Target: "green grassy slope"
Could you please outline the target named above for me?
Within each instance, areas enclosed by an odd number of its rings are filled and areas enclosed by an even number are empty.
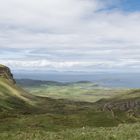
[[[102,126],[115,126],[122,122],[124,116],[126,122],[131,122],[125,113],[124,113],[120,116],[119,120],[113,117],[111,112],[107,110],[103,111],[97,107],[95,103],[91,103],[83,101],[78,101],[78,102],[70,100],[64,99],[53,99],[46,97],[38,97],[30,94],[26,92],[12,83],[5,79],[1,78],[0,81],[0,109],[3,111],[16,112],[22,119],[22,115],[26,113],[26,114],[30,116],[26,116],[28,119],[22,123],[22,125],[21,125],[17,122],[17,126],[21,126],[18,128],[22,128],[23,123],[27,126],[26,122],[34,126],[34,123],[36,123],[35,128],[41,125],[44,129],[48,130],[48,125],[50,126],[50,130],[56,129],[58,130],[68,128],[76,128],[86,126],[91,126],[95,127]],[[13,119],[11,120],[7,114],[7,116],[12,124],[16,122],[12,122],[12,121],[17,120],[19,119],[17,118]],[[5,113],[3,118],[3,114],[0,114],[0,117],[4,119],[6,118],[6,114]],[[3,121],[2,124],[7,127],[7,123],[6,126]],[[10,126],[14,129],[14,124]],[[36,120],[36,122],[33,121]]]
[[[140,123],[136,124],[124,124],[117,126],[119,127],[105,128],[99,128],[85,127],[77,129],[76,128],[72,129],[67,129],[56,132],[48,131],[41,129],[34,129],[29,127],[28,129],[20,130],[14,131],[16,130],[11,130],[3,132],[0,133],[0,139],[3,140],[43,140],[139,140],[140,138]]]
[[[37,98],[34,96],[30,94],[29,94],[21,88],[12,83],[7,79],[3,78],[0,78],[0,110],[2,111],[7,110],[11,111],[16,110],[28,109],[26,108],[34,107],[36,103]]]
[[[69,84],[51,83],[48,85],[42,85],[42,84],[29,87],[25,88],[33,94],[28,93],[18,86],[5,78],[0,78],[0,139],[7,140],[29,139],[30,140],[34,139],[38,140],[43,139],[54,140],[58,139],[71,140],[91,140],[95,139],[100,140],[128,140],[134,139],[138,140],[140,138],[140,134],[138,132],[140,129],[139,125],[140,121],[140,89],[115,89],[103,88],[98,86],[93,83],[88,82],[84,83],[73,83]],[[139,124],[131,124],[136,122]],[[138,129],[135,132],[134,129]]]
[[[140,90],[138,89],[116,89],[106,88],[98,86],[93,83],[89,82],[83,83],[84,82],[74,83],[70,83],[65,85],[63,84],[54,84],[54,82],[51,86],[51,83],[48,85],[42,82],[37,86],[36,84],[32,86],[33,85],[26,87],[25,85],[25,88],[33,94],[43,98],[48,97],[54,98],[52,99],[47,98],[46,103],[44,102],[41,106],[48,111],[52,110],[52,113],[56,112],[61,114],[62,113],[66,114],[73,115],[73,121],[77,121],[80,125],[84,123],[88,125],[92,124],[92,126],[107,126],[116,125],[120,123],[127,123],[139,121],[140,95]],[[68,123],[71,119],[69,115],[67,121]],[[63,98],[63,100],[60,99]],[[78,123],[77,126],[79,126]]]
[[[0,129],[4,131],[6,131],[8,126],[12,129],[18,129],[27,128],[29,124],[35,128],[35,129],[39,127],[43,128],[44,129],[53,131],[54,130],[59,130],[67,128],[76,128],[84,126],[113,126],[118,124],[119,122],[118,121],[113,119],[111,115],[111,113],[108,113],[100,111],[96,111],[96,110],[93,103],[83,102],[77,102],[64,99],[53,99],[45,97],[38,97],[30,94],[26,92],[12,83],[5,79],[1,78],[0,79],[0,107],[1,111],[0,115],[1,121],[0,123],[2,127]],[[16,128],[15,126],[16,123]]]
[[[47,84],[44,82],[37,81],[38,85],[34,84],[37,82],[32,80],[31,82],[32,84],[27,86],[24,86],[28,91],[35,95],[43,97],[48,97],[56,99],[64,99],[76,101],[86,102],[90,102],[96,104],[96,108],[98,108],[100,107],[104,109],[106,108],[111,109],[117,109],[123,111],[130,111],[135,110],[135,112],[139,112],[140,105],[140,89],[118,89],[101,87],[97,85],[94,83],[88,82],[68,83],[66,84],[62,83],[57,84],[51,83]],[[24,84],[24,80],[22,84],[23,86]]]

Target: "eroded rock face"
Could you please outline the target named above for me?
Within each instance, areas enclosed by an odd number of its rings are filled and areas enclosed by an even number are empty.
[[[10,69],[9,68],[5,66],[0,64],[0,77],[8,79],[8,80],[14,84],[16,83],[13,77],[13,74],[12,74]]]

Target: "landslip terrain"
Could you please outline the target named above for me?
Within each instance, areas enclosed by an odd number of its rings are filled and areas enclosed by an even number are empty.
[[[140,133],[139,135],[140,127],[140,89],[115,89],[103,87],[94,83],[86,81],[82,81],[73,83],[63,83],[48,81],[40,81],[25,79],[19,80],[15,80],[9,68],[0,64],[0,139],[5,140],[16,140],[20,139],[25,140],[29,139],[30,140],[58,140],[56,139],[65,140],[94,140],[92,139],[101,140],[125,140],[140,139]]]

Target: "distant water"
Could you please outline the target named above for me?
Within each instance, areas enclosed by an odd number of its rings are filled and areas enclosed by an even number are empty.
[[[89,81],[94,82],[102,86],[112,87],[129,88],[140,88],[140,73],[101,73],[85,74],[74,74],[50,73],[15,73],[14,76],[18,79],[27,79],[42,80],[51,81],[66,82],[70,82],[85,81]]]

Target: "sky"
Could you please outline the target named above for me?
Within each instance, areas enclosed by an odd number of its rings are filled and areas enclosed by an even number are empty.
[[[0,63],[9,66],[12,70],[41,71],[81,71],[85,72],[102,71],[139,71],[140,67],[140,0],[4,0],[0,0]]]

